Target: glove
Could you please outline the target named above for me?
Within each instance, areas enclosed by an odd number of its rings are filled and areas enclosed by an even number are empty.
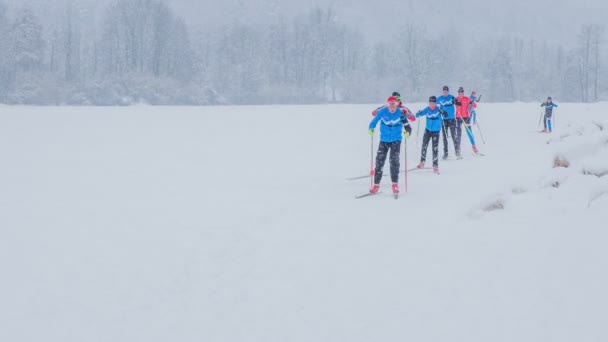
[[[371,128],[368,130],[369,135],[372,136],[374,135],[374,130],[375,129]]]
[[[410,135],[412,131],[412,127],[409,125],[407,126],[405,126],[404,129],[409,137],[409,135]]]
[[[412,128],[408,125],[409,126],[405,126],[404,129],[403,135],[405,139],[409,138],[410,134],[411,134]]]

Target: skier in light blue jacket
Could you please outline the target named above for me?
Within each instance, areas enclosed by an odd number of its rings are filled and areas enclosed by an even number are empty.
[[[447,112],[447,116],[442,121],[443,153],[442,159],[446,160],[448,157],[448,139],[447,135],[450,134],[455,148],[455,150],[457,145],[456,136],[457,138],[456,129],[455,108],[454,106],[456,99],[453,95],[449,94],[449,88],[447,85],[443,87],[443,94],[437,98],[437,104],[439,107]]]
[[[557,108],[559,106],[558,105],[552,102],[552,98],[548,96],[546,102],[542,103],[540,107],[545,107],[544,122],[544,130],[540,132],[552,133],[552,114],[553,108]]]
[[[439,107],[436,103],[437,100],[435,96],[429,96],[429,106],[417,112],[416,117],[426,116],[426,126],[422,144],[421,157],[421,161],[417,168],[424,168],[429,141],[432,140],[433,162],[433,169],[435,173],[439,173],[438,166],[438,150],[439,136],[442,129],[442,125],[443,118],[448,116],[447,112]]]
[[[407,122],[407,118],[403,114],[402,110],[398,107],[400,102],[394,95],[387,98],[387,107],[379,108],[369,125],[368,129],[371,136],[373,136],[377,125],[381,122],[380,133],[380,142],[376,158],[376,165],[374,173],[374,184],[370,191],[372,193],[378,192],[383,173],[383,168],[390,149],[390,156],[389,160],[392,185],[392,190],[395,195],[399,192],[398,185],[398,180],[400,164],[399,159],[401,142],[403,138],[402,130],[404,129],[403,121]]]

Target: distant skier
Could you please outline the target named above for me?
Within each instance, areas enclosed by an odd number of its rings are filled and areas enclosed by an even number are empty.
[[[381,122],[380,133],[380,142],[377,153],[373,187],[369,191],[376,194],[381,186],[379,185],[383,175],[383,168],[390,149],[390,156],[389,160],[392,185],[392,190],[394,194],[399,194],[398,184],[398,180],[400,164],[399,159],[401,142],[403,138],[402,133],[404,118],[402,109],[398,107],[400,102],[394,95],[387,98],[387,106],[378,109],[368,128],[369,133],[372,137],[378,122]]]
[[[447,137],[448,133],[451,135],[454,146],[456,149],[456,129],[455,108],[454,106],[456,99],[453,95],[449,94],[449,88],[447,85],[443,87],[443,94],[437,98],[437,103],[448,115],[443,119],[442,124],[443,150],[443,155],[442,159],[446,160],[448,157],[448,141]]]
[[[465,125],[465,129],[468,136],[474,152],[478,154],[478,150],[475,144],[474,136],[473,136],[471,128],[471,120],[469,110],[469,106],[472,106],[472,108],[476,108],[476,104],[472,102],[470,98],[465,96],[463,87],[459,87],[458,91],[458,95],[455,102],[456,108],[456,118],[457,122],[456,133],[456,154],[458,159],[462,158],[461,152],[461,148],[462,126]]]
[[[476,91],[472,91],[470,96],[471,102],[472,103],[469,107],[469,109],[471,120],[472,125],[473,125],[477,124],[476,115],[476,111],[474,105],[473,107],[473,103],[477,103],[479,99],[478,98],[476,95]]]
[[[552,114],[553,108],[557,108],[559,106],[558,105],[552,102],[552,98],[548,96],[546,102],[542,103],[540,107],[545,107],[544,121],[544,130],[540,132],[546,132],[551,133],[552,131]]]
[[[435,96],[429,96],[429,106],[417,112],[415,117],[426,116],[426,123],[425,132],[423,136],[423,140],[421,154],[421,161],[417,168],[424,168],[429,141],[432,140],[433,166],[434,173],[439,173],[438,164],[438,147],[440,131],[442,130],[442,118],[448,116],[447,112],[439,107],[436,102],[437,100]]]

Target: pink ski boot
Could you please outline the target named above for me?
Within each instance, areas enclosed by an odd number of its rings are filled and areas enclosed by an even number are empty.
[[[378,192],[380,187],[379,184],[374,184],[372,188],[368,191],[371,193],[376,193]]]

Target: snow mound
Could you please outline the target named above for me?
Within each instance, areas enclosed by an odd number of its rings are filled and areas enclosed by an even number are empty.
[[[547,142],[553,156],[551,164],[547,164],[545,169],[532,176],[537,179],[536,183],[525,185],[512,185],[509,189],[487,197],[468,213],[470,218],[480,218],[491,213],[495,214],[508,212],[512,214],[514,210],[522,210],[521,215],[528,215],[532,213],[544,213],[550,216],[557,211],[563,210],[567,212],[575,208],[586,210],[600,207],[608,202],[608,176],[608,151],[608,130],[603,129],[608,126],[608,121],[593,120],[588,122],[568,125],[556,137],[552,137]]]

